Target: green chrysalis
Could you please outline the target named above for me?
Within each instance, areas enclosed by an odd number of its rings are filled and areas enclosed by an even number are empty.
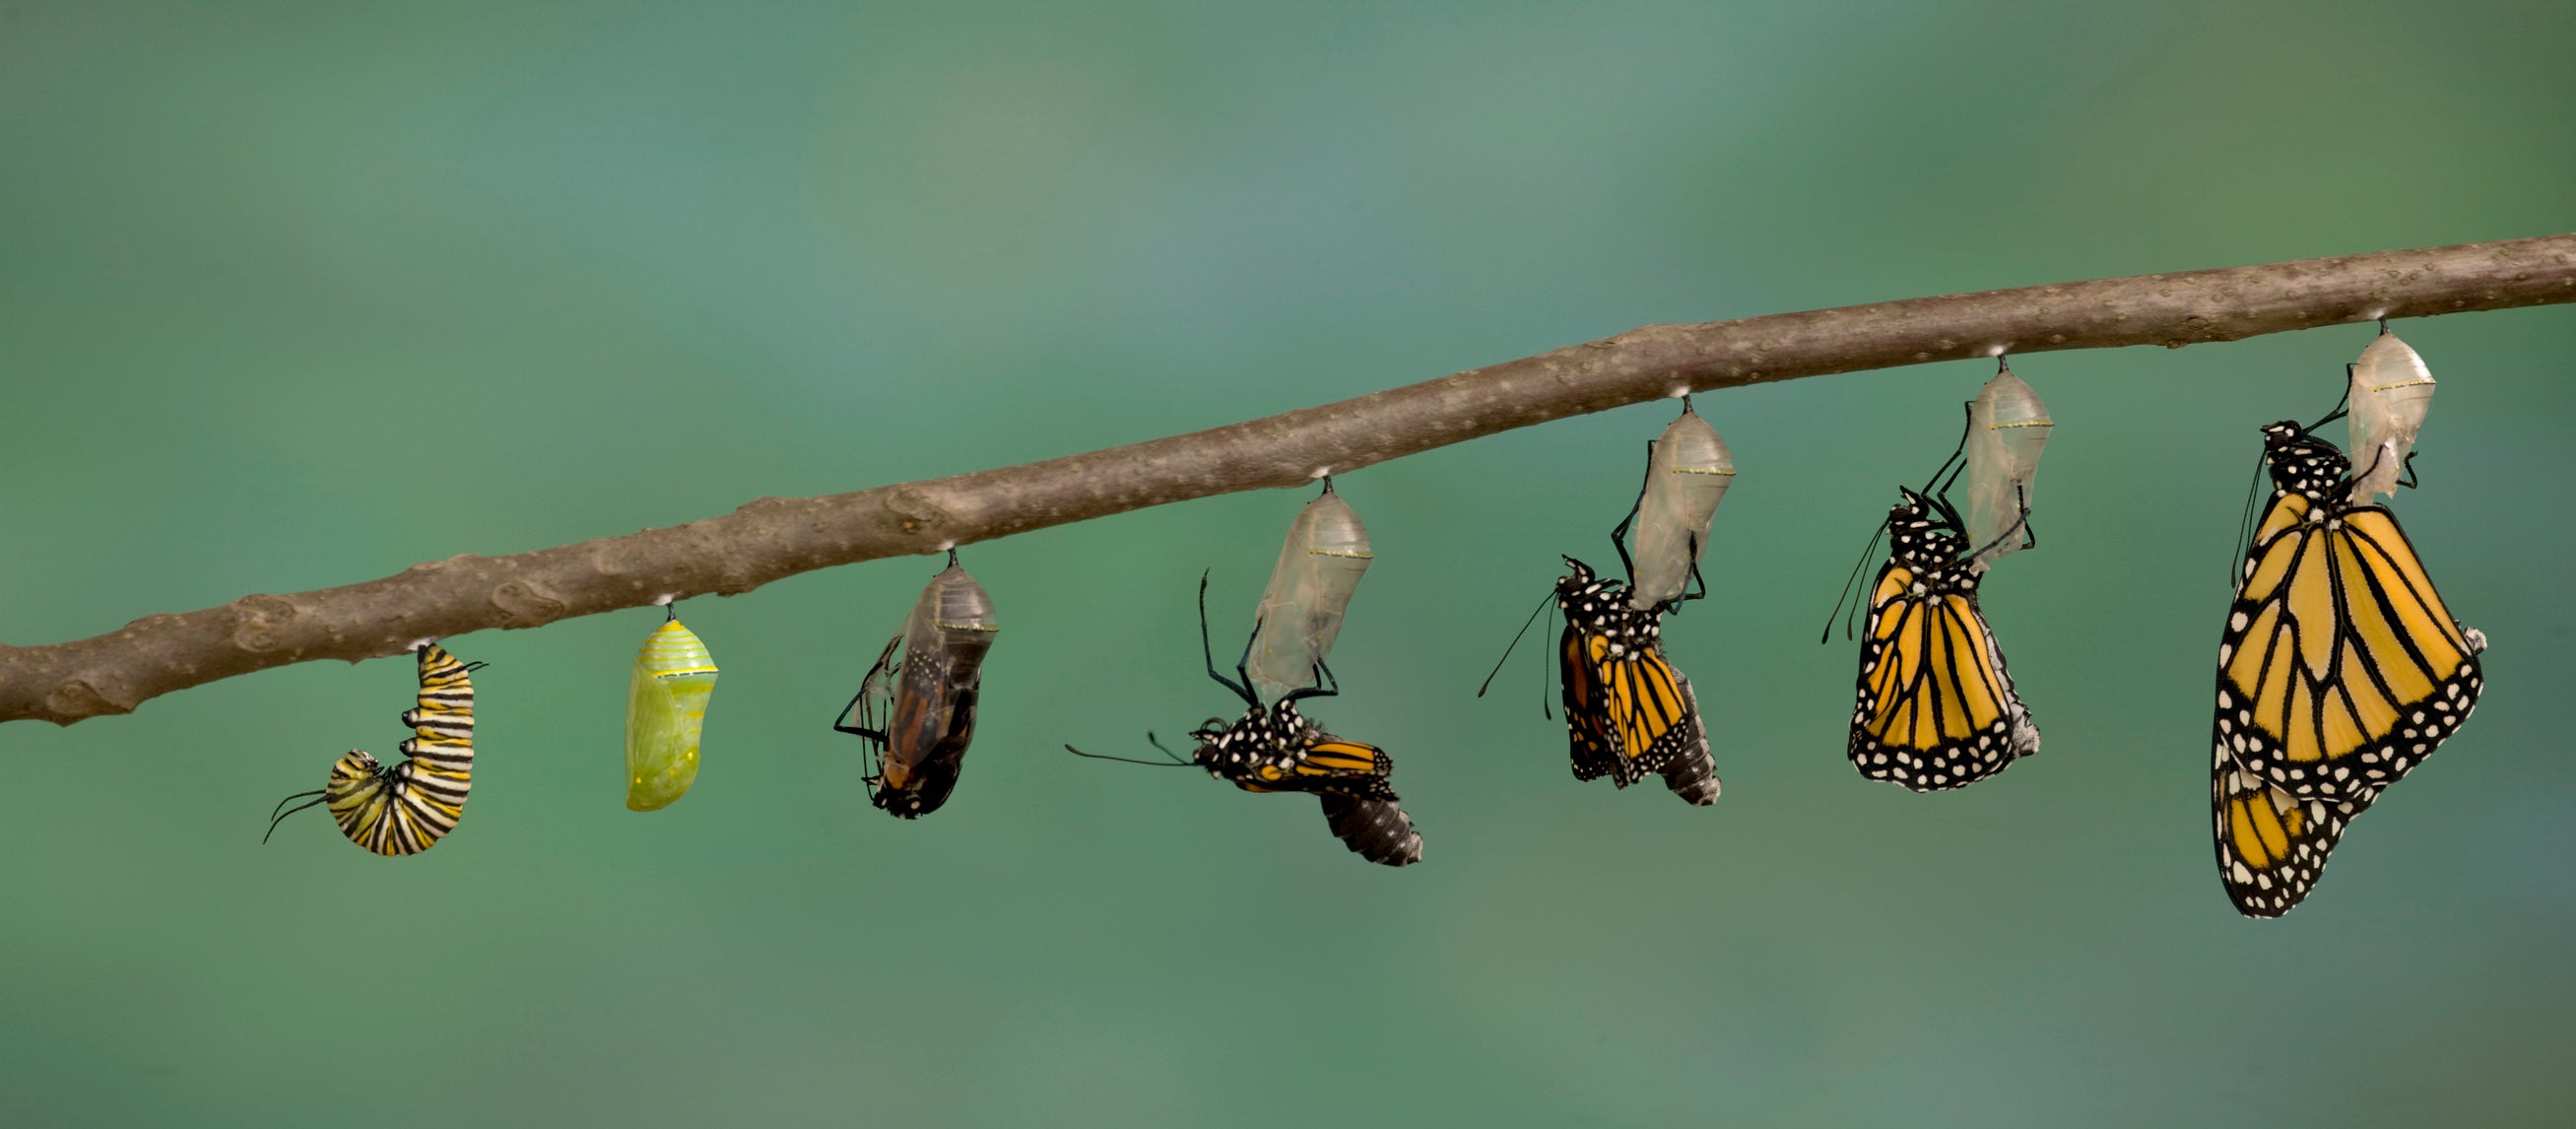
[[[698,773],[701,726],[719,672],[705,644],[674,617],[651,634],[639,652],[632,670],[625,748],[628,783],[626,806],[633,811],[653,811],[667,806],[685,795]]]

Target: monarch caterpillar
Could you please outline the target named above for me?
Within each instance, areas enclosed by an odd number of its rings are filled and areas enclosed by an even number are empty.
[[[2253,533],[2220,643],[2212,756],[2213,825],[2218,869],[2232,901],[2248,917],[2279,917],[2307,896],[2346,826],[2452,735],[2474,710],[2482,685],[2483,634],[2452,619],[2392,512],[2367,500],[2344,454],[2293,420],[2264,426],[2265,459],[2275,490]]]
[[[718,672],[707,646],[671,614],[664,624],[651,633],[638,653],[631,673],[625,744],[628,809],[641,812],[662,809],[684,796],[692,785],[699,769],[701,731]]]
[[[2017,377],[1999,357],[1998,370],[1970,404],[1965,446],[1965,530],[1969,543],[1977,548],[1971,568],[1983,573],[1995,558],[2030,547],[2028,519],[2036,470],[2054,424],[2035,390]]]
[[[2387,330],[2383,320],[2380,333],[2350,368],[2348,376],[2348,451],[2362,468],[2353,478],[2349,499],[2357,503],[2369,503],[2377,495],[2395,493],[2435,391],[2435,382],[2419,354]]]
[[[1373,560],[1368,533],[1355,511],[1335,492],[1327,476],[1321,494],[1307,504],[1294,519],[1260,603],[1252,643],[1247,658],[1247,678],[1263,700],[1276,701],[1295,688],[1308,685],[1334,643],[1350,599]]]
[[[956,785],[973,732],[980,689],[980,667],[998,632],[992,601],[985,589],[959,566],[952,551],[948,566],[926,585],[901,632],[890,641],[864,679],[860,690],[834,721],[834,730],[862,737],[875,753],[877,768],[865,778],[875,807],[909,820],[941,808]]]
[[[1266,709],[1254,693],[1248,668],[1250,645],[1236,667],[1237,679],[1229,679],[1215,669],[1205,613],[1206,577],[1199,586],[1203,657],[1209,677],[1244,700],[1247,710],[1231,724],[1213,717],[1190,733],[1198,743],[1186,760],[1164,749],[1167,761],[1138,761],[1083,752],[1067,744],[1066,751],[1085,757],[1151,765],[1193,765],[1249,793],[1298,792],[1318,795],[1329,829],[1354,852],[1371,862],[1400,867],[1420,861],[1422,841],[1391,787],[1392,759],[1378,747],[1336,737],[1304,717],[1295,704],[1299,699],[1338,694],[1337,685],[1319,684],[1292,689]],[[1317,675],[1329,684],[1329,671],[1317,663]]]
[[[1691,407],[1686,397],[1683,411],[1651,445],[1646,481],[1633,516],[1634,553],[1630,566],[1629,602],[1637,610],[1659,610],[1679,602],[1700,557],[1706,550],[1714,514],[1737,473],[1723,439]]]
[[[473,690],[468,673],[484,664],[463,664],[434,642],[417,647],[419,688],[416,707],[400,716],[416,735],[401,742],[400,750],[408,759],[387,769],[363,750],[353,750],[334,764],[324,788],[287,797],[273,810],[270,835],[285,816],[324,803],[346,838],[371,852],[392,856],[424,852],[456,827],[468,796],[473,756]],[[285,805],[306,797],[318,797],[289,810]]]

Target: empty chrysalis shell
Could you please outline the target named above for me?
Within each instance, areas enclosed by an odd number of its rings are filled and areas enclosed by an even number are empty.
[[[2350,500],[2357,504],[2369,502],[2375,494],[2393,494],[2435,393],[2435,382],[2420,355],[2397,337],[2383,330],[2351,367],[2348,401],[2348,454],[2353,470]]]
[[[1721,436],[1685,404],[1684,412],[1666,428],[1651,448],[1647,481],[1639,501],[1635,523],[1630,603],[1640,611],[1677,601],[1687,585],[1693,564],[1705,551],[1714,514],[1737,472]]]
[[[1289,691],[1317,684],[1316,666],[1324,661],[1334,642],[1349,602],[1373,558],[1365,524],[1327,483],[1323,493],[1307,504],[1294,519],[1259,606],[1256,632],[1247,657],[1247,671],[1256,691],[1266,701],[1276,701]]]
[[[639,652],[632,670],[625,750],[628,780],[627,808],[637,811],[652,811],[668,806],[687,792],[698,773],[701,729],[718,671],[704,642],[674,618],[653,631]]]
[[[2034,389],[2002,366],[1970,405],[1964,476],[1966,496],[1965,519],[1970,545],[1977,551],[1972,568],[1982,573],[1995,558],[2023,549],[2036,470],[2054,423]]]
[[[899,663],[894,663],[891,647],[862,688],[862,722],[882,718],[882,728],[861,733],[877,745],[879,768],[872,782],[874,805],[902,819],[927,814],[942,806],[957,783],[974,728],[980,688],[980,668],[999,630],[993,603],[985,589],[953,562],[927,584],[905,624]]]

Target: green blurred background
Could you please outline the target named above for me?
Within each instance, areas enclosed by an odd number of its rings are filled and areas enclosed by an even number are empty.
[[[696,791],[661,814],[621,808],[619,741],[627,663],[660,614],[646,609],[455,640],[485,671],[476,792],[462,830],[423,858],[367,857],[310,812],[259,845],[263,816],[352,745],[391,752],[412,664],[304,664],[155,699],[130,717],[0,728],[0,1124],[966,1125],[2391,1124],[2540,1120],[2576,1101],[2576,866],[2563,661],[2576,308],[2401,323],[2445,382],[2402,513],[2456,611],[2495,640],[2477,722],[2351,833],[2314,898],[2280,923],[2240,920],[2211,872],[2206,704],[2230,548],[2261,421],[2325,411],[2366,326],[2188,349],[2036,354],[2019,365],[2061,421],[2037,495],[2045,546],[1997,568],[1985,604],[2048,740],[2041,758],[1964,793],[1921,797],[1859,780],[1840,755],[1855,648],[1814,635],[1893,487],[1939,461],[1988,366],[1966,362],[1730,391],[1701,401],[1742,466],[1707,567],[1714,592],[1667,634],[1706,705],[1727,794],[1713,810],[1572,781],[1527,649],[1485,701],[1473,688],[1569,551],[1601,562],[1666,404],[1481,439],[1345,477],[1380,553],[1334,657],[1348,692],[1315,713],[1392,751],[1427,862],[1394,872],[1347,855],[1308,802],[1063,755],[1066,740],[1126,753],[1233,706],[1197,669],[1190,590],[1211,566],[1221,636],[1238,639],[1300,491],[1217,497],[968,548],[1004,619],[964,785],[936,817],[905,825],[867,808],[855,742],[825,728],[935,562],[879,561],[682,607],[723,665]],[[368,579],[457,552],[510,553],[718,514],[755,496],[823,494],[1088,450],[1330,401],[1661,321],[1702,320],[1926,294],[2576,229],[2576,7],[2534,4],[1405,5],[638,3],[85,3],[0,2],[0,367],[7,393],[0,638],[23,645],[98,635],[144,614]]]

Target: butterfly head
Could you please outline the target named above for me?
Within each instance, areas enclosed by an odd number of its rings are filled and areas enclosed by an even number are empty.
[[[2337,496],[2350,468],[2349,459],[2331,443],[2316,437],[2295,421],[2282,421],[2263,426],[2266,462],[2277,489],[2306,495],[2315,500],[2327,500]]]
[[[1618,580],[1598,577],[1581,562],[1567,556],[1564,560],[1573,572],[1557,581],[1557,602],[1569,629],[1583,634],[1608,635],[1613,654],[1626,655],[1655,645],[1659,638],[1660,614],[1633,609],[1625,592],[1627,586]]]
[[[1947,503],[1928,497],[1909,488],[1900,487],[1901,501],[1890,510],[1886,525],[1893,559],[1919,571],[1926,571],[1954,564],[1969,547],[1958,517]]]

